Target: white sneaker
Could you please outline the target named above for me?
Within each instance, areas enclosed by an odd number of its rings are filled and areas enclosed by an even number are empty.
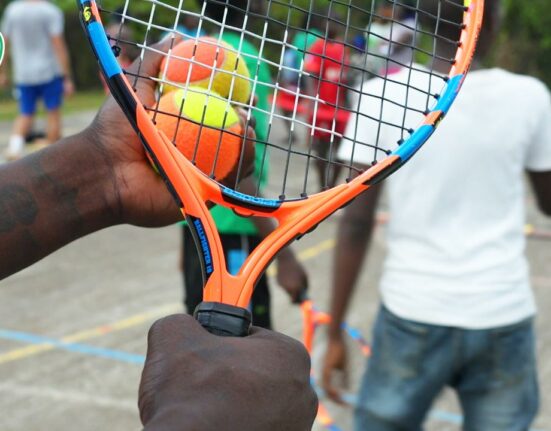
[[[7,161],[12,161],[16,160],[20,158],[24,155],[24,148],[25,142],[23,137],[16,135],[12,135],[9,141],[9,145],[4,155]]]

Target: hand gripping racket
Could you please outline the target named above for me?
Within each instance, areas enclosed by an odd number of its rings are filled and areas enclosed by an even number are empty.
[[[204,272],[204,302],[197,308],[196,317],[212,333],[241,336],[247,334],[251,320],[247,307],[255,284],[279,250],[307,233],[341,207],[401,167],[427,141],[453,104],[470,66],[481,25],[484,6],[482,0],[332,0],[303,2],[294,0],[110,0],[77,0],[84,29],[111,91],[142,140],[146,153],[174,196],[195,237]],[[278,225],[247,258],[237,275],[228,272],[217,228],[208,209],[211,204],[227,207],[242,217],[274,218]],[[234,106],[248,109],[248,118],[256,117],[256,138],[255,187],[245,189],[246,132],[227,131],[225,121]],[[221,129],[239,138],[240,146],[232,178],[223,178],[217,167],[227,159]],[[200,168],[199,152],[200,134],[188,132],[195,126],[209,134],[219,126],[218,143],[211,150],[211,165]],[[142,100],[134,90],[141,80],[157,84],[156,102]],[[137,67],[125,71],[117,61],[117,55],[130,49],[138,53]],[[161,102],[168,89],[179,91],[180,110],[168,113]],[[185,157],[176,147],[180,132],[195,138],[196,149]],[[224,104],[225,109],[210,113],[204,96],[192,98],[194,92],[204,91]],[[283,116],[272,101],[278,101],[283,93],[295,101],[290,113]],[[177,134],[161,132],[159,118],[172,116],[177,123]],[[165,56],[164,66],[153,72],[145,65],[150,54]],[[320,166],[327,174],[346,172],[334,181],[315,175]],[[183,56],[177,48],[182,39],[194,46]],[[282,138],[282,129],[289,128],[302,139]],[[179,80],[170,76],[170,67],[186,71]],[[170,44],[163,52],[155,43],[164,37]],[[209,70],[209,75],[200,79],[190,69]],[[191,108],[204,112],[200,119],[185,113]],[[117,30],[106,31],[107,23],[117,23]],[[210,46],[215,58],[204,54]]]

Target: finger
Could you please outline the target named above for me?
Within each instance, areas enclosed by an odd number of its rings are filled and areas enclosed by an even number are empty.
[[[325,389],[325,393],[328,398],[332,401],[340,405],[344,405],[347,403],[343,400],[341,392],[332,387],[331,388]]]
[[[341,370],[342,376],[342,382],[343,388],[348,389],[350,385],[349,382],[350,382],[349,375],[350,377],[348,366],[349,365],[345,362]]]
[[[151,326],[148,335],[147,357],[160,352],[164,352],[168,350],[185,349],[187,345],[197,344],[201,342],[210,335],[192,316],[181,314],[175,314],[158,320]]]
[[[322,374],[322,387],[327,397],[333,401],[339,404],[344,404],[340,391],[335,387],[332,382],[333,373],[333,369],[330,365],[324,367]]]
[[[237,107],[236,110],[239,116],[241,121],[242,127],[248,126],[250,128],[255,129],[256,127],[256,118],[252,115],[251,114],[249,119],[249,112],[245,109],[241,107]]]

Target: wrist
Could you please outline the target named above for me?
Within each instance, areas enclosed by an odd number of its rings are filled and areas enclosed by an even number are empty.
[[[328,326],[328,330],[327,335],[330,341],[334,341],[341,342],[343,339],[343,331],[340,322],[335,322],[335,324],[334,325],[333,322]]]
[[[42,159],[46,178],[56,182],[56,192],[60,208],[66,207],[65,216],[67,223],[74,223],[73,234],[79,237],[119,223],[120,215],[116,202],[116,186],[114,178],[114,171],[93,129],[89,128],[75,135],[66,138],[50,148]]]
[[[90,159],[89,167],[94,171],[91,180],[95,182],[94,186],[94,194],[98,196],[98,205],[95,211],[101,221],[108,226],[122,223],[122,209],[118,183],[115,165],[102,139],[102,135],[97,130],[95,123],[94,123],[78,135],[82,140],[81,147],[88,147],[87,155]]]

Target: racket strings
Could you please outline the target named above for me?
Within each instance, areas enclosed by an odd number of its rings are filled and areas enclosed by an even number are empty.
[[[208,92],[213,89],[214,73],[227,74],[234,85],[237,79],[248,79],[253,95],[246,102],[232,102],[212,92],[207,98],[221,98],[226,104],[222,124],[226,123],[230,110],[237,106],[248,109],[246,125],[252,121],[251,117],[262,118],[265,125],[265,136],[257,136],[257,176],[268,176],[268,198],[300,199],[318,191],[320,186],[313,166],[324,162],[326,174],[335,169],[346,169],[348,179],[365,169],[367,160],[356,156],[370,151],[370,164],[377,163],[394,151],[412,135],[429,109],[437,103],[441,91],[446,85],[447,73],[437,66],[440,62],[452,66],[460,41],[439,34],[440,26],[452,26],[459,31],[463,24],[446,18],[441,13],[443,4],[450,4],[462,11],[463,5],[453,0],[436,0],[438,8],[424,8],[425,0],[384,0],[393,11],[390,16],[379,13],[375,2],[350,0],[329,0],[325,9],[319,11],[311,1],[305,9],[302,2],[291,0],[269,0],[248,3],[245,10],[223,0],[208,0],[208,5],[223,9],[222,19],[212,18],[207,12],[207,2],[178,0],[125,0],[122,7],[116,10],[101,9],[107,21],[120,21],[119,30],[108,36],[116,49],[132,48],[139,52],[137,68],[125,71],[134,87],[142,79],[154,82],[161,91],[168,86],[189,92],[190,75],[185,83],[167,80],[166,68],[156,76],[147,76],[140,65],[148,53],[162,54],[170,61],[184,60],[196,67],[209,68],[212,72],[206,86]],[[195,39],[205,30],[212,39],[201,39],[201,43],[219,45],[227,34],[238,35],[238,43],[224,48],[240,56],[233,70],[220,69],[197,58],[183,58],[171,52],[179,40]],[[169,139],[175,141],[176,133],[183,127],[184,101],[178,113],[162,111],[159,106],[159,93],[154,104],[147,107],[154,121],[158,115],[173,116],[178,121],[177,130]],[[272,94],[270,104],[256,105],[254,97],[261,89]],[[196,19],[197,25],[190,35],[179,26],[187,18]],[[168,52],[160,52],[154,44],[163,38],[172,38]],[[293,32],[316,41],[317,45],[295,44]],[[214,176],[222,145],[221,132],[210,176]],[[242,150],[234,189],[239,190],[244,154]],[[249,77],[243,77],[237,67],[241,60],[249,65]],[[206,103],[200,120],[185,118],[201,128],[205,127]],[[372,122],[374,131],[366,138],[359,125]],[[364,48],[353,43],[354,35],[363,35],[367,41]],[[271,81],[261,80],[262,68],[270,70]],[[351,149],[345,158],[338,149],[348,143]],[[376,79],[383,85],[374,89],[368,84]],[[242,17],[237,23],[227,18],[236,13]],[[324,141],[328,151],[319,152],[319,141]],[[296,58],[294,64],[284,61],[289,53]],[[192,161],[196,161],[199,145],[196,141]],[[258,54],[252,54],[244,45],[254,46]],[[285,99],[290,104],[283,110],[279,104]],[[287,127],[290,131],[288,138],[280,137]],[[300,134],[301,140],[292,140],[292,133]],[[260,181],[254,195],[261,196]],[[347,121],[359,127],[342,127]],[[253,3],[264,5],[260,13]],[[233,131],[225,131],[235,136],[246,138]],[[389,146],[389,135],[396,136]],[[232,84],[229,96],[236,89]],[[399,111],[401,115],[387,115]],[[373,109],[362,109],[369,104]],[[321,188],[331,186],[326,182]]]

